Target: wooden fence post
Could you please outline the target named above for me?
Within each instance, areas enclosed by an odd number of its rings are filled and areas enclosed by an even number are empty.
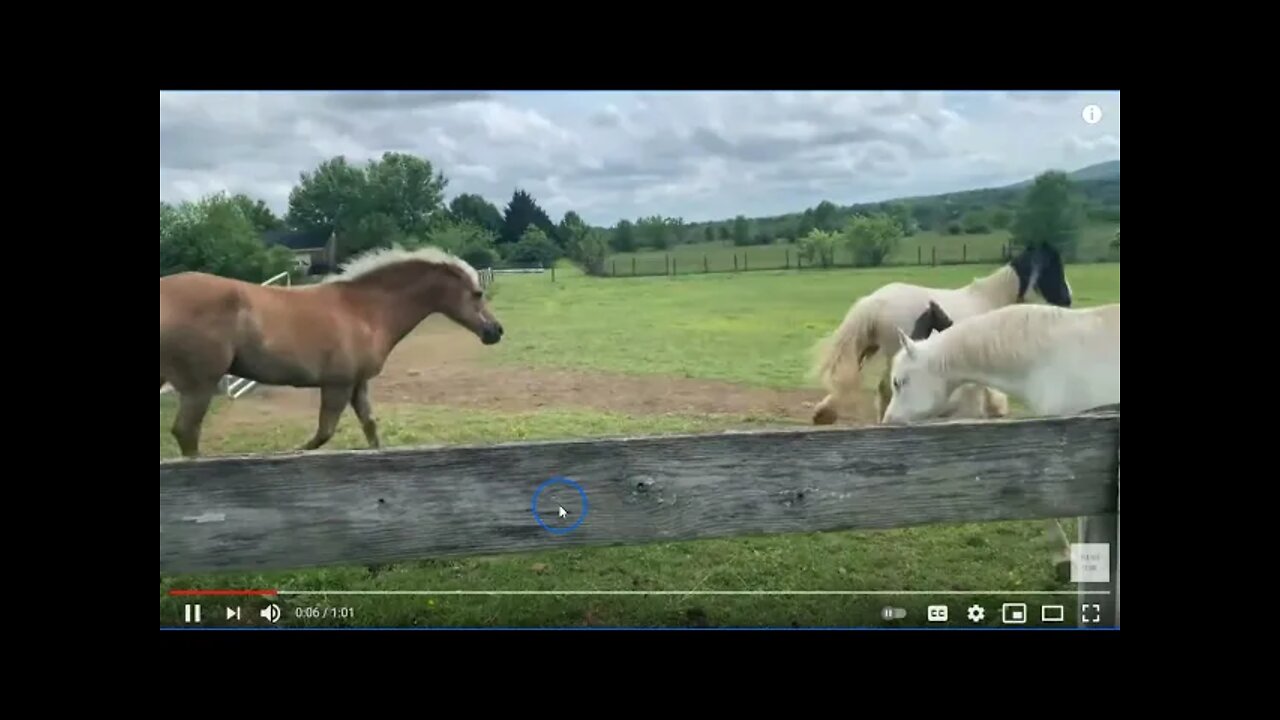
[[[784,252],[785,252],[785,269],[790,269],[790,253],[789,248],[786,248]]]
[[[922,258],[922,246],[917,245],[917,265],[923,265]]]
[[[635,276],[636,274],[636,258],[633,256],[631,259],[631,263],[632,275]]]
[[[1078,582],[1078,592],[1077,625],[1084,628],[1098,627],[1118,628],[1120,623],[1120,544],[1119,540],[1120,520],[1120,450],[1117,442],[1116,489],[1116,505],[1114,514],[1088,516],[1080,519],[1079,542],[1106,546],[1107,561],[1104,566],[1106,570],[1106,580],[1095,582],[1082,580]],[[1103,590],[1110,591],[1108,595],[1086,594]],[[1073,568],[1077,560],[1073,557]]]
[[[937,266],[936,251],[936,245],[931,248],[931,266]]]
[[[708,258],[706,254],[704,254],[704,273],[708,273],[709,269]]]

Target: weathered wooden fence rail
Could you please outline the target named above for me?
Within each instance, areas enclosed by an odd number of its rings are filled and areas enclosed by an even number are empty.
[[[379,563],[419,558],[777,533],[904,527],[931,524],[1092,516],[1082,541],[1110,543],[1110,582],[1080,589],[1110,589],[1111,595],[1089,595],[1086,602],[1102,605],[1103,625],[1119,625],[1119,411],[1115,410],[1065,417],[846,429],[812,428],[685,436],[593,439],[480,446],[333,452],[165,461],[160,463],[160,569],[162,573],[294,569],[327,564]],[[539,495],[536,508],[546,528],[533,518],[535,490],[554,475],[572,478],[586,493],[585,516],[578,490],[566,484],[551,484]],[[581,520],[572,532],[551,531]]]

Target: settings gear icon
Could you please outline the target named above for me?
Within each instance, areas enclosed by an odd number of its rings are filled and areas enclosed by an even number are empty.
[[[975,623],[980,622],[985,618],[985,611],[983,607],[975,604],[969,607],[967,613],[969,620]]]

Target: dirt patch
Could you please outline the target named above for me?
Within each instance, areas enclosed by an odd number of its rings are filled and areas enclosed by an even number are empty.
[[[524,412],[545,409],[586,409],[635,415],[678,413],[691,415],[722,414],[769,417],[809,422],[813,405],[823,397],[822,390],[776,390],[747,387],[728,382],[660,376],[629,375],[594,371],[526,368],[517,366],[494,367],[475,363],[472,359],[484,348],[448,335],[465,332],[446,322],[432,322],[433,318],[400,344],[388,360],[381,375],[369,384],[376,411],[378,404],[425,404],[508,412]],[[319,390],[260,386],[217,415],[216,425],[260,422],[283,416],[304,416],[312,420],[318,412]]]

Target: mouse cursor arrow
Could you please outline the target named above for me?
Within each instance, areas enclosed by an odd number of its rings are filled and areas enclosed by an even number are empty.
[[[558,517],[563,518],[567,517],[567,512],[562,506],[558,506]]]

